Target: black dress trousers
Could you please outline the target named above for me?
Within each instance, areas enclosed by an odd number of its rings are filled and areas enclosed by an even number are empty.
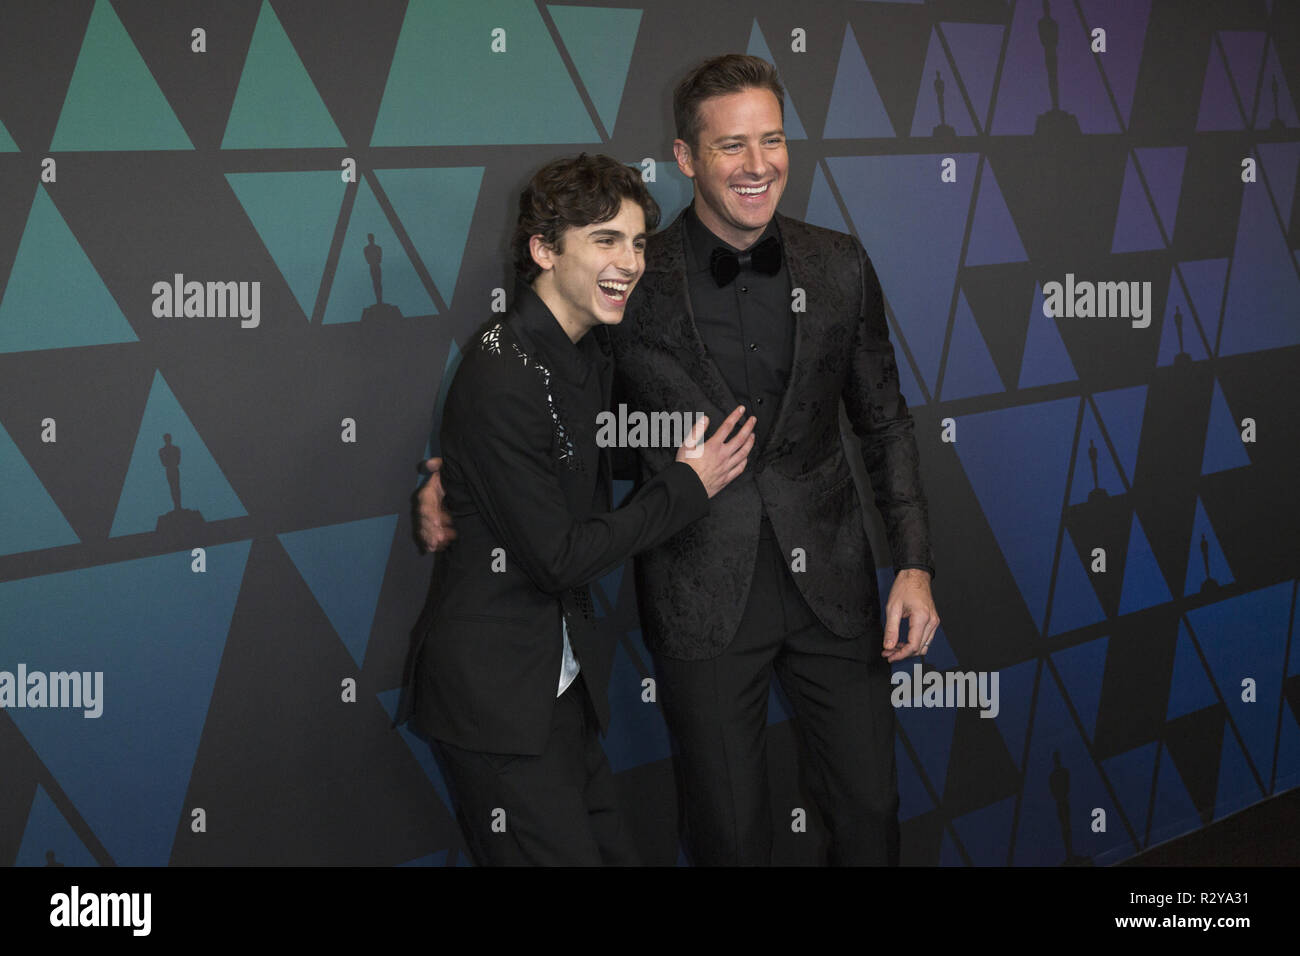
[[[897,865],[899,852],[898,794],[895,760],[895,716],[891,702],[890,664],[881,657],[881,635],[846,641],[823,626],[798,591],[785,557],[765,517],[747,606],[735,638],[717,658],[690,662],[657,656],[665,715],[675,738],[689,848],[696,865],[770,865],[774,826],[766,759],[767,708],[771,678],[774,670],[792,707],[809,788],[830,831],[830,863],[838,865]],[[777,816],[789,825],[789,807]]]

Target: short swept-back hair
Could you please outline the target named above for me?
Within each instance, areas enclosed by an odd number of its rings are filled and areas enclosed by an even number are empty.
[[[520,195],[518,217],[511,243],[516,273],[523,282],[532,283],[541,271],[530,251],[531,236],[540,235],[545,244],[562,253],[562,237],[565,230],[608,221],[618,216],[624,199],[629,199],[641,206],[644,213],[647,233],[654,231],[660,223],[661,211],[636,170],[606,155],[584,153],[551,162],[537,171]]]
[[[752,88],[767,89],[774,94],[780,107],[783,121],[785,92],[774,66],[759,57],[739,54],[725,54],[708,59],[694,68],[676,86],[673,97],[674,118],[677,136],[693,150],[697,148],[700,129],[700,104],[711,97],[736,93]]]

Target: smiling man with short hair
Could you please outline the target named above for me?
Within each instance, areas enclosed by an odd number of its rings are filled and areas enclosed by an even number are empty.
[[[694,201],[675,222],[648,240],[645,272],[631,293],[623,323],[610,329],[623,401],[644,414],[702,411],[716,415],[740,403],[757,416],[752,466],[712,501],[708,515],[635,559],[642,634],[655,658],[660,698],[676,747],[689,847],[696,864],[770,864],[773,818],[766,761],[767,704],[774,672],[793,710],[809,787],[829,831],[832,864],[898,864],[898,800],[890,663],[926,652],[940,622],[929,587],[934,571],[913,423],[901,392],[880,282],[858,239],[777,214],[789,164],[783,125],[784,91],[773,67],[757,57],[732,54],[709,59],[685,76],[674,92],[676,164],[694,183]],[[895,578],[882,618],[873,557],[840,429],[841,406],[861,444],[861,454],[887,534]],[[420,494],[421,538],[435,550],[450,532],[435,479]],[[652,481],[673,463],[670,449],[638,449],[639,480]],[[899,641],[904,618],[909,622],[908,642]]]

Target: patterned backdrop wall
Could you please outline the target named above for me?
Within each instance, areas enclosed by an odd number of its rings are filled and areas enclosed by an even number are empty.
[[[1109,864],[1300,783],[1300,647],[1296,646],[1300,328],[1300,8],[1282,0],[834,0],[793,5],[786,0],[465,0],[3,0],[0,17],[0,862],[15,864],[462,864],[468,861],[440,774],[424,742],[391,724],[407,648],[435,559],[419,550],[411,517],[420,460],[437,450],[438,409],[463,344],[512,294],[505,242],[519,188],[544,160],[582,150],[608,153],[640,169],[669,217],[689,201],[689,183],[671,163],[671,85],[689,66],[717,52],[746,51],[773,60],[784,78],[791,168],[782,211],[860,237],[878,269],[930,496],[941,628],[924,670],[997,674],[997,716],[969,707],[899,707],[898,750],[905,864]],[[670,741],[657,702],[642,697],[652,667],[638,630],[631,576],[618,571],[595,589],[616,653],[607,748],[642,856],[656,864],[681,862]],[[791,815],[806,807],[786,703],[774,690],[769,719],[777,862],[816,863],[825,835],[814,813],[801,833]]]

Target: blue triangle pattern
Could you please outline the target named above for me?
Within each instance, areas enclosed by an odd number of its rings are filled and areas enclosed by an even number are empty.
[[[1197,634],[1213,675],[1254,766],[1264,775],[1271,764],[1277,726],[1276,702],[1280,697],[1293,583],[1287,581],[1192,610],[1187,615],[1192,629]],[[1243,681],[1248,678],[1254,680],[1256,701],[1243,701]]]
[[[0,583],[0,660],[24,662],[30,672],[64,670],[72,661],[79,672],[102,673],[98,717],[86,718],[87,707],[6,710],[117,866],[159,866],[168,864],[173,840],[184,813],[184,801],[244,573],[251,541],[207,547],[205,573],[193,573],[189,550]],[[112,632],[105,632],[104,621],[113,621]]]
[[[1185,622],[1180,622],[1165,720],[1173,720],[1195,711],[1217,704],[1220,700],[1214,686],[1202,663]]]
[[[276,535],[359,668],[363,666],[368,641],[391,549],[398,516],[394,514]]]
[[[1105,615],[1089,576],[1080,559],[1068,530],[1064,530],[1048,632],[1053,637],[1065,632],[1088,626],[1104,619]]]
[[[1137,514],[1134,512],[1126,556],[1119,614],[1126,614],[1171,601],[1172,596]]]
[[[1227,585],[1235,580],[1204,507],[1202,499],[1198,495],[1191,539],[1189,544],[1187,573],[1184,592],[1185,597],[1198,592],[1206,581],[1205,565],[1208,559],[1210,577],[1220,585]],[[1201,537],[1205,538],[1206,554],[1201,553]]]
[[[1202,475],[1250,465],[1251,461],[1241,439],[1240,426],[1228,406],[1220,385],[1216,378],[1212,397],[1201,470]]]
[[[1057,652],[1052,657],[1070,700],[1083,723],[1089,741],[1094,736],[1107,654],[1108,638],[1104,637]]]
[[[1007,848],[1009,844],[1016,800],[1014,795],[980,809],[956,818],[951,822],[974,866],[1007,866]]]

